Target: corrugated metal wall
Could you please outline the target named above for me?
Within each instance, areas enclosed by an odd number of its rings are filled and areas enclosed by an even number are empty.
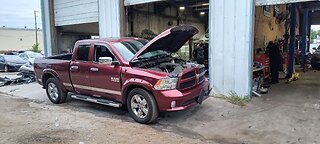
[[[295,3],[301,2],[316,1],[320,1],[318,0],[256,0],[256,5],[260,6],[263,5],[273,5],[280,4]]]
[[[252,42],[253,3],[254,4],[253,0],[210,0],[209,23],[209,61],[210,83],[214,90],[214,94],[219,94],[228,95],[232,92],[235,92],[242,97],[250,95],[251,86]]]
[[[54,8],[55,26],[62,26],[67,25],[78,24],[94,22],[98,22],[98,0],[54,0]]]
[[[47,0],[41,0],[41,10],[42,22],[43,36],[43,40],[44,52],[45,56],[51,56],[52,52],[51,34],[50,25],[50,12],[49,1]]]
[[[112,37],[120,37],[120,0],[99,0],[99,35],[101,38]]]
[[[164,1],[162,0],[124,0],[124,5],[126,6],[140,4],[153,2],[160,1]]]

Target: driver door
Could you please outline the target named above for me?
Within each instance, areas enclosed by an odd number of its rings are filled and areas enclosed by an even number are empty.
[[[121,85],[120,74],[121,66],[117,66],[109,64],[105,64],[99,63],[99,58],[102,57],[108,57],[112,58],[113,61],[117,61],[117,59],[112,52],[107,46],[103,45],[94,45],[94,50],[93,63],[91,68],[90,69],[90,77],[93,89],[93,96],[99,97],[103,97],[112,100],[117,101],[121,100]]]

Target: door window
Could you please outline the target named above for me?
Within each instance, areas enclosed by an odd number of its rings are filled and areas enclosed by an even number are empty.
[[[19,57],[25,60],[29,59],[28,58],[26,54],[20,54],[20,56]]]
[[[5,62],[5,61],[4,57],[0,56],[0,62]]]
[[[77,60],[82,61],[88,61],[88,57],[89,53],[90,45],[79,45],[77,52]]]
[[[106,46],[99,45],[95,45],[94,48],[94,52],[95,50],[94,55],[95,53],[94,57],[94,61],[98,62],[100,57],[108,57],[112,58],[113,61],[117,61],[115,58],[115,57]]]

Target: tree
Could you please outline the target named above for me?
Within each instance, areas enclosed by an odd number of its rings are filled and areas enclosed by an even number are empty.
[[[311,29],[310,37],[311,41],[312,44],[317,37],[318,36],[320,36],[320,30],[316,31],[316,30]]]
[[[39,43],[37,43],[33,45],[31,51],[36,52],[40,52],[39,47]]]

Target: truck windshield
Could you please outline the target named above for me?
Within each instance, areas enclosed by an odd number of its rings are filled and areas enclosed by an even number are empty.
[[[128,62],[129,61],[133,58],[133,57],[142,47],[148,43],[148,41],[146,40],[131,40],[127,41],[115,43],[113,45],[117,50],[124,60]]]

